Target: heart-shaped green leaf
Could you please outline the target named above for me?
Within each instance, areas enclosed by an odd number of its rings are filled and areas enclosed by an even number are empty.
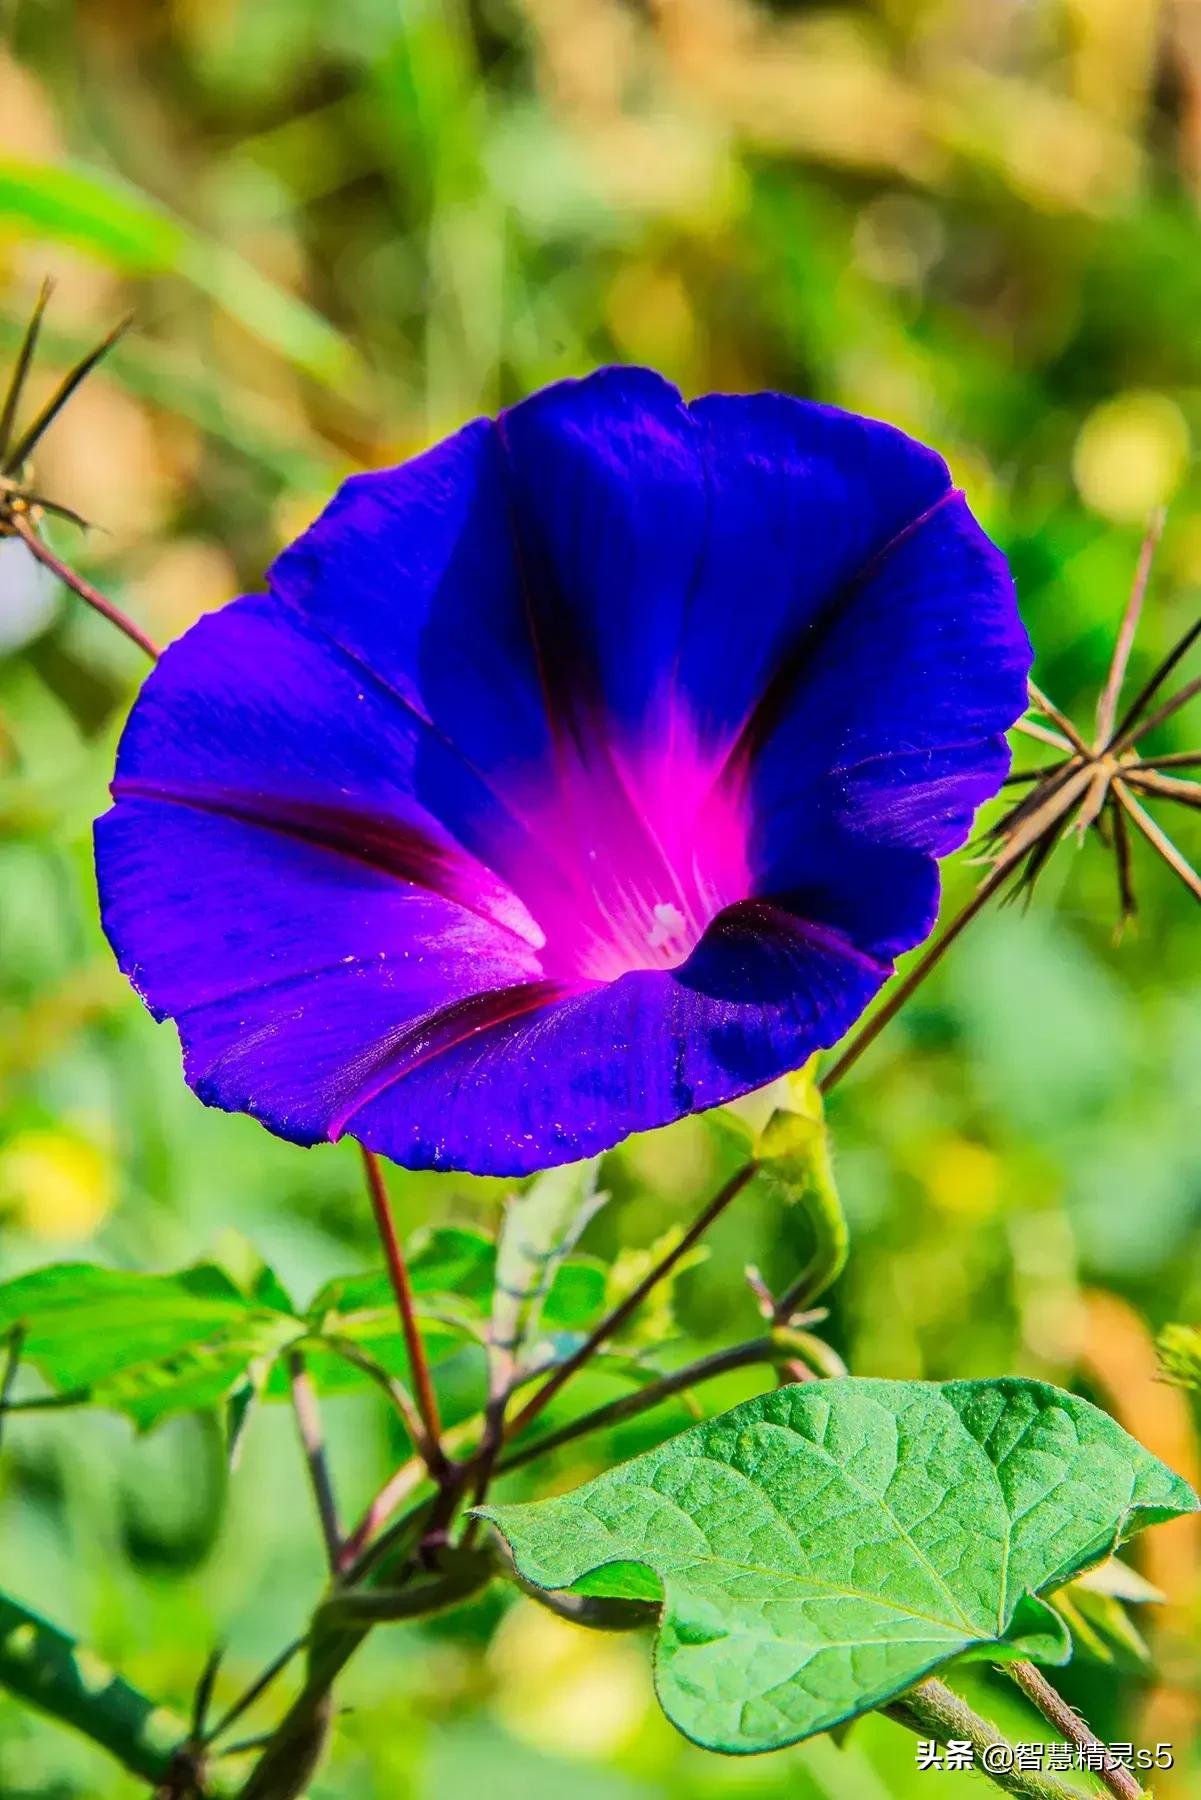
[[[706,1747],[731,1752],[761,1751],[789,1744],[882,1703],[948,1659],[968,1653],[1065,1661],[1070,1649],[1064,1624],[1038,1596],[1108,1555],[1130,1532],[1199,1507],[1191,1489],[1094,1406],[1044,1384],[1016,1379],[930,1384],[847,1378],[800,1384],[760,1396],[559,1497],[538,1503],[481,1508],[503,1533],[523,1577],[543,1588],[629,1595],[631,1563],[653,1570],[664,1590],[655,1679],[663,1710],[682,1732]]]

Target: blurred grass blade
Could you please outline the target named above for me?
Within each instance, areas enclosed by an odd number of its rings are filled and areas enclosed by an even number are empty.
[[[324,385],[346,392],[363,372],[357,354],[348,340],[306,303],[272,283],[240,255],[183,223],[148,195],[110,173],[76,166],[49,166],[11,158],[0,158],[0,224],[25,226],[51,240],[72,244],[124,273],[147,275],[174,274],[188,281],[272,349]]]

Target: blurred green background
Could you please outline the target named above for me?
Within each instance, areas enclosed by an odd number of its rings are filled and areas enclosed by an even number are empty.
[[[248,586],[350,469],[404,457],[472,414],[609,359],[652,362],[687,389],[777,387],[886,417],[938,446],[1012,560],[1044,687],[1088,718],[1150,507],[1170,505],[1135,672],[1145,672],[1195,613],[1201,576],[1201,4],[1186,0],[885,0],[843,7],[727,0],[177,0],[8,0],[0,6],[0,354],[11,352],[43,274],[57,279],[39,388],[132,305],[138,327],[56,426],[38,463],[41,483],[98,525],[49,537],[162,640]],[[1201,940],[1189,895],[1138,848],[1139,925],[1115,945],[1113,868],[1095,845],[1061,850],[1031,907],[984,918],[832,1107],[855,1252],[834,1297],[831,1336],[858,1373],[898,1376],[1036,1373],[1095,1397],[1194,1481],[1198,1446],[1188,1398],[1155,1379],[1154,1332],[1201,1313]],[[182,1085],[173,1034],[152,1024],[114,970],[97,926],[88,838],[139,669],[136,652],[0,543],[0,1278],[66,1256],[163,1270],[250,1238],[300,1296],[372,1254],[353,1147],[302,1153],[199,1105]],[[491,1600],[421,1630],[380,1632],[352,1674],[319,1800],[406,1800],[466,1789],[495,1800],[648,1800],[660,1796],[889,1800],[995,1792],[977,1776],[916,1774],[913,1740],[885,1721],[768,1758],[723,1762],[679,1741],[653,1709],[647,1641],[587,1636],[522,1601]],[[72,1628],[154,1694],[183,1707],[213,1638],[231,1645],[220,1692],[234,1694],[301,1624],[322,1576],[290,1420],[281,1409],[257,1419],[232,1479],[209,1421],[181,1420],[144,1440],[105,1416],[16,1422],[0,1469],[0,1585]],[[1064,1682],[1104,1737],[1177,1745],[1161,1800],[1199,1791],[1201,1536],[1188,1521],[1147,1535],[1131,1557],[1169,1597],[1140,1618],[1157,1656],[1148,1672],[1076,1666]],[[594,1249],[650,1242],[713,1187],[712,1141],[693,1121],[608,1159],[613,1201],[588,1232]],[[743,1264],[783,1277],[797,1253],[791,1223],[763,1207],[728,1214],[678,1296],[687,1338],[703,1349],[754,1327]],[[139,1791],[92,1749],[0,1700],[0,1795],[11,1800],[123,1800]],[[374,1401],[354,1398],[328,1409],[341,1483],[357,1507],[396,1454]],[[394,1176],[403,1219],[495,1219],[500,1185]],[[1026,1740],[1047,1735],[998,1677],[973,1675],[972,1697]],[[561,1453],[554,1480],[567,1486],[644,1440],[631,1433]],[[754,1390],[748,1375],[712,1396],[716,1407]],[[947,872],[950,904],[974,879],[963,865]],[[1189,748],[1187,718],[1162,739]]]

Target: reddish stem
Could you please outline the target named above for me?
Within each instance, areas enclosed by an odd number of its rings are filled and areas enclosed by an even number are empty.
[[[58,558],[41,540],[31,526],[19,513],[10,515],[11,526],[38,561],[51,571],[67,586],[95,610],[121,631],[152,660],[158,660],[160,650],[149,637],[109,599]]]
[[[383,1247],[392,1286],[395,1294],[412,1375],[415,1395],[426,1439],[418,1448],[432,1473],[438,1473],[446,1466],[440,1443],[442,1430],[439,1409],[426,1353],[417,1322],[409,1273],[396,1231],[380,1164],[375,1154],[360,1144],[376,1225]]]

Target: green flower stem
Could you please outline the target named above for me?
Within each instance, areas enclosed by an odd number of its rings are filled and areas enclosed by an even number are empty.
[[[1083,1800],[1081,1789],[1040,1772],[1016,1769],[986,1771],[979,1762],[987,1749],[1000,1745],[1012,1748],[996,1727],[976,1713],[939,1679],[929,1678],[909,1689],[896,1701],[879,1710],[923,1739],[933,1740],[944,1746],[951,1740],[970,1742],[976,1752],[976,1769],[1006,1793],[1038,1800]]]
[[[86,1735],[132,1774],[162,1786],[169,1794],[186,1764],[203,1776],[205,1794],[214,1800],[237,1792],[222,1769],[200,1769],[187,1753],[188,1726],[182,1719],[156,1704],[57,1627],[10,1599],[0,1599],[0,1686],[57,1721]]]

